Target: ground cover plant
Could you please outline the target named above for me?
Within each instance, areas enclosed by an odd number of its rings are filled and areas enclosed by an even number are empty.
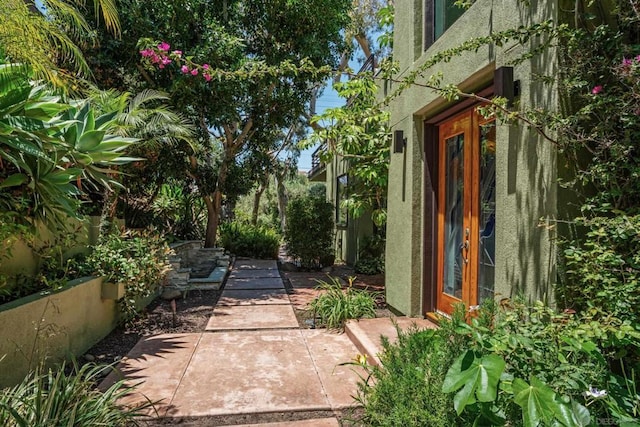
[[[442,392],[442,386],[448,368],[464,348],[465,338],[455,334],[451,327],[452,323],[444,323],[440,329],[419,330],[415,328],[404,331],[398,330],[398,341],[392,344],[385,336],[382,340],[383,350],[380,356],[381,366],[372,366],[365,363],[361,364],[366,369],[366,376],[362,378],[358,386],[357,400],[363,407],[361,422],[367,426],[393,426],[397,427],[412,426],[432,426],[437,427],[470,425],[467,418],[458,415],[453,408],[453,397]]]
[[[349,277],[347,288],[344,290],[342,282],[339,278],[329,276],[329,281],[319,281],[318,289],[323,292],[310,303],[309,308],[320,321],[320,326],[324,326],[330,329],[344,329],[345,322],[350,319],[371,318],[375,317],[376,302],[375,301],[376,295],[366,290],[357,289],[353,287],[354,277]]]
[[[599,338],[608,333],[618,335],[621,344],[618,349],[633,347],[637,349],[640,344],[640,334],[632,329],[608,329],[606,324],[580,317],[571,312],[558,312],[540,302],[531,305],[515,301],[501,305],[485,305],[470,319],[461,306],[451,320],[443,320],[438,330],[400,332],[396,345],[383,340],[382,367],[366,367],[369,376],[360,382],[358,398],[364,409],[362,420],[365,425],[378,426],[444,426],[449,425],[534,426],[545,425],[569,426],[612,425],[631,426],[640,423],[640,398],[637,379],[628,367],[612,356],[613,352],[601,350]]]
[[[137,420],[143,415],[142,410],[151,406],[151,402],[129,408],[116,404],[117,400],[131,393],[134,389],[124,385],[123,381],[118,381],[103,392],[95,389],[106,366],[88,364],[80,367],[74,364],[71,373],[66,373],[66,365],[63,364],[55,370],[36,370],[27,376],[20,384],[0,391],[0,424],[7,427],[36,427],[69,426],[87,427],[94,426],[125,426],[138,425]]]

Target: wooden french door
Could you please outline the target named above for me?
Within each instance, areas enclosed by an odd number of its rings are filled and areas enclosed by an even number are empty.
[[[468,307],[477,305],[482,299],[493,296],[495,259],[495,123],[482,118],[474,108],[447,120],[439,126],[438,209],[438,231],[437,240],[438,250],[436,309],[442,313],[451,314],[456,303],[463,303]]]

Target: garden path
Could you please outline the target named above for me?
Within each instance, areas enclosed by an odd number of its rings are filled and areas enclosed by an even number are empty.
[[[167,334],[143,338],[105,381],[103,387],[124,376],[128,384],[139,384],[136,393],[128,397],[126,404],[149,400],[156,402],[154,417],[207,421],[207,425],[237,424],[239,420],[284,420],[278,423],[262,424],[272,426],[339,426],[335,415],[356,405],[352,396],[356,393],[359,368],[340,364],[352,360],[358,351],[346,334],[338,334],[319,329],[302,329],[298,327],[291,300],[286,292],[275,261],[241,259],[236,261],[204,333]]]

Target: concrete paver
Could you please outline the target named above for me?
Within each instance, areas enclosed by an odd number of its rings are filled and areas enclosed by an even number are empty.
[[[258,308],[255,306],[237,305],[235,306],[221,306],[214,309],[213,314],[206,327],[206,331],[239,330],[269,329],[280,328],[298,328],[298,323],[291,305],[263,305]]]
[[[120,375],[111,374],[101,385],[102,389],[125,376],[128,384],[140,384],[136,392],[121,403],[145,402],[147,398],[161,403],[156,406],[157,412],[149,411],[150,416],[171,417],[188,417],[262,414],[278,412],[335,411],[355,406],[352,396],[356,391],[359,378],[364,372],[361,367],[340,364],[352,361],[359,351],[345,334],[330,333],[324,330],[300,330],[293,307],[304,308],[319,292],[309,286],[294,289],[290,296],[286,292],[274,261],[237,260],[234,268],[235,278],[229,278],[204,332],[192,334],[167,334],[142,339],[119,365]],[[280,422],[260,425],[274,427],[335,427],[339,425],[337,418]]]
[[[414,327],[420,329],[428,329],[438,327],[427,319],[402,317],[392,317],[390,318],[379,318],[355,320],[348,320],[345,326],[345,333],[351,340],[361,353],[367,355],[369,363],[373,365],[380,365],[380,361],[378,354],[382,351],[381,336],[387,337],[390,343],[396,343],[398,336],[397,327],[404,331]]]
[[[121,403],[133,405],[149,401],[156,402],[155,409],[159,416],[164,416],[170,406],[170,403],[195,350],[202,334],[196,333],[194,334],[165,334],[141,339],[125,358],[118,366],[117,370],[111,373],[100,385],[100,389],[105,390],[111,385],[125,377],[127,385],[140,384],[134,393],[127,396]],[[154,409],[150,409],[146,412],[151,415],[155,413]]]
[[[355,346],[345,334],[330,333],[323,329],[310,330],[301,330],[305,340],[332,409],[332,410],[350,408],[357,406],[353,397],[357,389],[357,384],[359,377],[365,375],[364,369],[354,365],[342,365],[353,361],[358,352]]]
[[[225,290],[252,289],[284,289],[284,285],[281,278],[229,278],[224,288]]]
[[[267,289],[263,290],[259,289],[254,289],[252,290],[225,290],[218,301],[217,306],[249,305],[285,304],[290,304],[289,297],[284,289]]]
[[[253,270],[278,270],[277,261],[273,260],[267,260],[245,259],[237,259],[234,264],[233,269],[236,270],[246,270],[244,269]]]
[[[278,270],[268,269],[238,269],[232,271],[229,276],[229,279],[239,279],[248,278],[252,279],[267,278],[276,278],[280,279],[280,276]]]
[[[172,402],[174,416],[203,416],[309,410],[329,410],[330,406],[307,349],[300,330],[279,330],[275,331],[237,331],[220,334],[204,334]]]

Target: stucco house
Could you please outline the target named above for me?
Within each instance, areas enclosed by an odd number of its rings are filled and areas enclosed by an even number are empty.
[[[564,215],[568,197],[558,185],[558,179],[564,172],[556,147],[525,126],[504,124],[485,119],[477,110],[480,103],[467,97],[450,103],[430,89],[414,85],[405,91],[390,104],[394,145],[390,164],[386,259],[386,283],[387,301],[391,308],[406,315],[434,317],[451,313],[454,304],[461,302],[472,308],[486,298],[503,298],[521,294],[531,298],[551,300],[556,279],[556,229],[544,225]],[[386,90],[392,92],[399,81],[416,69],[435,53],[458,46],[469,39],[546,20],[562,21],[559,1],[518,2],[501,0],[478,0],[466,11],[455,7],[452,0],[396,0],[393,60],[398,61],[400,70]],[[501,47],[489,45],[453,58],[430,69],[429,74],[442,72],[443,84],[456,84],[462,91],[487,97],[504,96],[520,107],[535,106],[553,110],[558,104],[557,86],[535,79],[535,75],[555,75],[558,65],[557,54],[552,49],[515,66],[512,61],[533,45],[522,46],[515,42]]]

